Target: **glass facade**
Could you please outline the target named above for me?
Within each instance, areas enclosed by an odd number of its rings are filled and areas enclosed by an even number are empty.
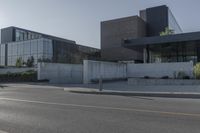
[[[197,50],[195,43],[196,42],[186,42],[188,43],[175,44],[177,43],[173,44],[160,45],[154,46],[150,46],[150,62],[152,63],[169,62],[185,62],[194,61],[192,62],[196,63],[198,59]]]
[[[18,29],[17,29],[15,31],[15,41],[24,41],[34,39],[38,39],[43,37],[41,36],[43,35],[32,32]]]
[[[0,66],[5,66],[5,44],[1,44],[0,47]]]
[[[43,60],[45,59],[52,60],[53,54],[53,47],[52,40],[48,39],[46,39],[40,38],[42,39],[37,39],[25,41],[20,42],[8,43],[7,46],[8,49],[6,50],[8,51],[7,56],[7,65],[10,66],[15,66],[16,62],[17,59],[20,58],[25,62],[29,59],[27,58],[33,57],[34,59],[34,64],[37,64],[38,60],[38,59]],[[1,65],[6,65],[4,64],[6,63],[2,64],[4,61],[5,63],[5,56],[2,56],[3,52],[2,54],[3,51],[5,52],[5,49],[1,52],[1,59],[4,59],[3,61],[1,61]],[[2,49],[5,48],[5,45],[6,44],[2,44],[1,47]]]
[[[169,29],[173,29],[175,34],[182,33],[182,31],[174,16],[170,10],[168,8],[168,21]]]
[[[3,41],[1,45],[0,43],[0,65],[5,66],[16,66],[16,61],[20,58],[23,62],[27,62],[28,59],[32,57],[34,58],[34,64],[36,65],[39,61],[44,62],[65,63],[79,64],[82,63],[83,59],[98,58],[100,57],[99,50],[97,49],[77,45],[74,41],[64,39],[47,35],[19,28],[13,27],[9,27],[4,29],[3,30],[3,36],[4,40]]]

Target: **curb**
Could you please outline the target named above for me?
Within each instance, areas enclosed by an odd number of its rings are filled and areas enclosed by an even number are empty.
[[[105,95],[123,96],[135,96],[152,97],[156,97],[173,98],[185,98],[196,99],[200,99],[200,93],[181,93],[173,92],[175,93],[165,92],[162,93],[158,92],[126,92],[110,91],[103,91],[101,92],[96,90],[92,91],[76,90],[64,90],[72,93],[88,94]]]

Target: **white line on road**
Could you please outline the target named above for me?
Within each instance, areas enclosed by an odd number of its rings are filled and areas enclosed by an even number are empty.
[[[39,101],[25,100],[20,99],[4,98],[0,98],[0,100],[12,101],[17,102],[23,102],[27,103],[42,104],[50,105],[67,106],[75,107],[90,108],[99,109],[110,110],[127,111],[139,112],[148,113],[153,113],[166,115],[170,115],[185,116],[200,117],[200,114],[185,113],[179,112],[174,112],[160,111],[148,110],[142,109],[126,108],[111,107],[101,106],[86,105],[74,104],[66,104],[62,103],[46,102]]]

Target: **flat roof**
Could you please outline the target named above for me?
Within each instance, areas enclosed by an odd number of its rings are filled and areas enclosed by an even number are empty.
[[[128,48],[141,47],[139,46],[143,47],[149,45],[163,44],[176,43],[183,42],[196,41],[200,41],[200,32],[193,32],[189,33],[185,33],[170,35],[162,36],[146,37],[139,38],[135,39],[129,39],[125,41],[124,40],[122,46]]]
[[[117,18],[109,20],[101,21],[101,23],[111,23],[121,21],[123,21],[127,19],[139,19],[144,20],[142,18],[137,15],[133,15],[135,16],[130,16],[119,18]]]
[[[71,40],[63,38],[57,37],[55,36],[42,33],[29,30],[17,27],[13,26],[9,26],[11,27],[1,28],[3,29],[12,28],[25,31],[28,32],[32,32],[33,33],[42,35],[44,37],[51,39],[53,39],[65,42],[76,44],[77,43],[73,40]]]

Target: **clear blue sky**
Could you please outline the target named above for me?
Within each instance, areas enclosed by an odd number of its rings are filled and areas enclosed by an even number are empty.
[[[74,40],[79,44],[100,48],[100,21],[107,20],[122,17],[138,15],[139,10],[154,6],[162,5],[165,4],[169,6],[177,20],[184,32],[200,31],[200,19],[199,15],[200,11],[200,0],[0,0],[0,28],[11,26],[15,26],[32,30],[52,35],[69,39]]]

